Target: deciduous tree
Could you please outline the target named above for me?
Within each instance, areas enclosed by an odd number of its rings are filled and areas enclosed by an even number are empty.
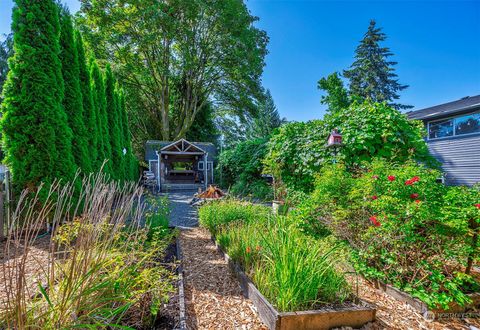
[[[155,0],[136,1],[130,0],[84,0],[78,22],[82,26],[97,57],[113,61],[120,80],[128,93],[129,105],[136,134],[140,136],[168,140],[184,137],[205,103],[213,100],[224,107],[228,107],[238,112],[254,111],[253,100],[261,94],[260,79],[263,70],[267,39],[265,32],[256,28],[253,24],[257,19],[251,15],[242,0],[209,1],[203,0],[181,0],[177,1]]]

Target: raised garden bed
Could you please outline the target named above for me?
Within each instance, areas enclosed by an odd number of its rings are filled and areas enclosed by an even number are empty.
[[[406,303],[412,307],[417,311],[422,314],[429,312],[438,313],[463,313],[480,306],[480,293],[467,294],[472,299],[472,303],[461,306],[456,303],[450,303],[448,310],[440,309],[433,309],[428,307],[425,303],[409,294],[398,289],[390,285],[377,280],[372,282],[376,289],[378,289],[384,292],[388,295],[398,300]]]
[[[260,319],[267,325],[269,329],[281,330],[300,329],[310,330],[317,329],[319,330],[345,326],[357,328],[375,320],[376,309],[367,303],[360,300],[355,304],[345,306],[326,308],[315,310],[292,312],[278,312],[275,308],[259,291],[248,277],[242,270],[239,265],[232,260],[223,250],[212,236],[212,240],[221,254],[222,253],[241,285],[244,295],[252,301],[257,309]]]

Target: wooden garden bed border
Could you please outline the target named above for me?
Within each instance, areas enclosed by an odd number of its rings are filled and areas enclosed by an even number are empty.
[[[357,328],[361,327],[367,323],[375,321],[376,311],[371,305],[364,301],[360,301],[361,305],[353,307],[330,308],[326,309],[294,312],[278,312],[273,306],[259,291],[248,277],[241,269],[239,265],[227,255],[212,235],[211,238],[215,245],[218,251],[222,254],[239,281],[244,294],[248,298],[252,301],[257,309],[260,318],[267,326],[270,330],[288,330],[301,329],[308,330],[319,329],[317,330],[346,326]]]
[[[175,330],[187,330],[186,323],[187,318],[186,313],[185,297],[184,290],[184,279],[183,260],[183,256],[180,243],[179,234],[176,238],[176,255],[178,262],[179,260],[179,265],[177,269],[178,277],[178,284],[179,306],[179,327]]]
[[[405,302],[412,307],[417,311],[422,314],[429,312],[436,313],[464,313],[473,308],[480,306],[480,293],[467,294],[472,299],[472,303],[464,306],[461,306],[456,303],[451,303],[449,310],[437,309],[432,309],[427,306],[427,304],[407,293],[399,289],[392,286],[393,285],[386,284],[378,280],[374,280],[373,283],[374,287],[379,290],[399,301]],[[366,280],[371,283],[373,281]]]

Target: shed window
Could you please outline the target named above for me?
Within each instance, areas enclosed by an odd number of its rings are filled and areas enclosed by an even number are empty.
[[[453,119],[447,119],[447,120],[432,122],[429,125],[429,138],[432,139],[453,136],[454,130]]]
[[[467,115],[456,118],[455,119],[455,133],[456,135],[460,135],[480,132],[480,113],[476,113],[474,114]]]

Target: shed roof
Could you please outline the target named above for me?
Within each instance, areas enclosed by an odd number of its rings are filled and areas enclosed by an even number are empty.
[[[151,140],[147,140],[145,144],[145,159],[148,163],[148,160],[156,160],[157,158],[156,151],[160,151],[161,149],[178,141],[169,141]],[[186,141],[207,152],[211,158],[215,158],[216,154],[216,148],[214,144],[210,142],[194,142]]]
[[[438,105],[431,107],[409,112],[408,111],[407,116],[411,119],[418,119],[423,120],[440,118],[471,111],[480,108],[480,94],[475,96],[468,96],[458,100]]]

